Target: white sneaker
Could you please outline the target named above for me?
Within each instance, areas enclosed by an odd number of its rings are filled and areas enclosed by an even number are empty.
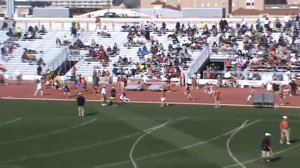
[[[284,141],[280,140],[280,144],[283,144],[283,142]]]
[[[291,145],[291,143],[289,142],[285,143],[288,145]]]

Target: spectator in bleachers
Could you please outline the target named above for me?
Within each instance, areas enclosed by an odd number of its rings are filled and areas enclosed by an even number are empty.
[[[3,21],[2,25],[1,30],[6,30],[8,27],[8,23],[5,21]]]
[[[41,34],[47,33],[47,31],[45,27],[43,26],[45,25],[42,25],[40,31],[39,29],[39,33],[43,33]]]
[[[61,46],[62,44],[61,40],[58,38],[56,38],[56,46]]]
[[[74,37],[78,36],[77,35],[76,23],[74,22],[72,24],[71,31],[71,35]],[[75,25],[73,24],[75,23]]]
[[[282,24],[279,19],[280,18],[276,17],[275,22],[275,27],[278,31],[279,30],[282,28]]]
[[[37,68],[37,75],[42,75],[42,68],[40,63]]]
[[[67,45],[71,43],[70,42],[67,37],[68,36],[64,35],[63,39],[62,42],[63,40],[63,45]]]
[[[28,63],[36,62],[36,59],[37,61],[35,54],[34,56],[35,51],[31,50],[29,50],[25,48],[22,55],[21,60],[23,62],[30,62]]]
[[[22,35],[23,33],[21,28],[19,27],[18,27],[14,30],[11,28],[8,29],[7,35],[11,37],[18,37],[18,38],[22,37]]]
[[[6,72],[7,70],[6,66],[4,64],[0,64],[0,69],[2,72]]]
[[[150,53],[147,48],[145,44],[142,49],[143,54],[146,55]]]

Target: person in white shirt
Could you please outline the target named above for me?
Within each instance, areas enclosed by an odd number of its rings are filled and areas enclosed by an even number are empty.
[[[37,86],[36,90],[34,94],[35,97],[39,91],[40,93],[40,95],[43,96],[43,85],[41,81],[39,79],[37,82]]]
[[[107,105],[106,100],[107,102],[107,93],[106,86],[104,85],[101,90],[102,100],[102,106],[106,106]]]
[[[266,88],[268,92],[272,92],[273,91],[273,87],[271,82],[268,82]]]

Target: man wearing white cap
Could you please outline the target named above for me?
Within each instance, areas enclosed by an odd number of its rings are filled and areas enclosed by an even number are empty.
[[[286,144],[288,145],[292,144],[290,142],[290,125],[288,119],[288,117],[287,116],[283,116],[280,124],[281,136],[280,142],[282,145],[285,141],[286,139]]]
[[[271,154],[272,150],[270,144],[270,140],[271,134],[267,132],[266,132],[262,141],[261,145],[261,149],[262,157],[261,155],[262,161],[270,161]]]
[[[79,117],[83,117],[84,115],[84,111],[85,97],[81,94],[83,93],[79,93],[77,99],[76,99],[78,107],[78,113]]]

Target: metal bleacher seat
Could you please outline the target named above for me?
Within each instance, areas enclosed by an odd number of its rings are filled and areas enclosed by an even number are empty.
[[[162,82],[160,83],[155,83],[151,84],[148,88],[149,91],[159,91],[167,89],[166,88],[166,83]]]
[[[143,84],[138,84],[130,83],[124,88],[127,90],[134,90],[139,91],[143,90]]]
[[[33,76],[37,75],[37,65],[35,62],[29,63],[31,62],[23,62],[21,61],[21,57],[25,48],[32,50],[34,50],[38,53],[34,54],[37,59],[42,58],[47,68],[47,65],[53,61],[61,52],[63,48],[61,47],[57,47],[55,42],[57,37],[58,38],[62,38],[65,34],[69,40],[72,40],[73,36],[69,35],[69,31],[49,31],[49,32],[42,36],[42,38],[31,40],[24,40],[20,39],[14,42],[18,44],[19,44],[20,47],[15,48],[11,54],[9,55],[11,56],[9,60],[5,62],[5,64],[8,70],[5,74],[12,75],[17,71],[22,73],[22,75]],[[1,34],[0,37],[2,36]]]

